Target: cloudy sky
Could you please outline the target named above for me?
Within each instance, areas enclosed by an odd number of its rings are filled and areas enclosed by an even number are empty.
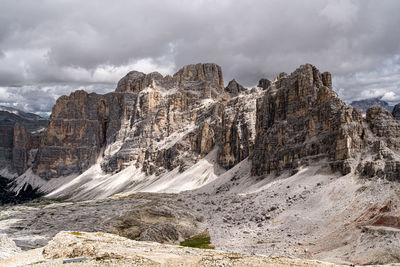
[[[400,0],[268,0],[212,0],[164,0],[128,0],[86,0],[0,0],[0,105],[12,106],[43,115],[48,113],[58,97],[78,89],[103,93],[114,90],[117,81],[131,69],[146,72],[158,71],[163,74],[172,74],[185,64],[204,62],[215,62],[223,68],[225,83],[234,78],[247,87],[254,86],[261,77],[272,78],[278,73],[284,71],[290,73],[301,64],[312,63],[322,71],[329,71],[334,75],[334,88],[346,102],[357,99],[379,96],[393,103],[400,102]]]

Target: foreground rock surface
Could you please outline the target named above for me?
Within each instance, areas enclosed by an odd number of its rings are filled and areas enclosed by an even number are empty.
[[[149,203],[145,203],[137,206],[133,209],[122,213],[117,216],[108,219],[102,223],[107,232],[112,233],[135,240],[146,241],[155,241],[161,243],[174,243],[178,244],[188,238],[205,232],[209,236],[206,227],[206,223],[203,215],[190,209],[182,204],[170,199],[159,199],[153,198]]]
[[[0,262],[0,266],[5,266],[9,265],[18,266],[63,266],[63,260],[73,258],[87,258],[87,260],[68,264],[68,266],[279,266],[340,266],[338,265],[317,261],[283,258],[285,257],[277,257],[271,258],[263,256],[252,256],[236,253],[231,253],[222,251],[199,249],[148,242],[130,240],[119,236],[100,232],[95,233],[77,232],[59,232],[48,245],[41,249],[26,252],[14,257]]]
[[[12,256],[21,252],[21,250],[20,248],[16,246],[15,242],[8,238],[7,235],[3,234],[0,234],[0,260],[8,258]]]
[[[153,241],[163,243],[178,244],[188,238],[203,233],[207,233],[207,224],[204,215],[190,208],[181,201],[177,201],[177,196],[172,194],[152,194],[140,193],[125,197],[118,197],[104,200],[74,203],[70,202],[58,203],[47,202],[31,203],[25,205],[0,208],[0,229],[4,232],[10,234],[19,247],[25,250],[44,246],[60,231],[99,231],[117,234],[131,239],[145,241]]]
[[[247,173],[251,166],[244,161],[217,180],[195,191],[176,194],[151,194],[137,193],[125,196],[115,196],[109,199],[75,202],[55,202],[31,203],[16,206],[0,207],[0,229],[20,247],[25,250],[45,246],[59,231],[92,232],[116,232],[102,222],[112,219],[122,231],[134,230],[138,218],[148,219],[149,213],[153,208],[146,209],[146,204],[159,199],[160,207],[167,205],[176,210],[176,215],[181,216],[180,206],[189,211],[195,209],[194,216],[183,216],[182,221],[190,222],[200,214],[205,217],[204,223],[209,232],[212,244],[216,249],[238,253],[253,254],[260,254],[272,257],[280,256],[320,260],[342,264],[384,264],[397,262],[400,254],[400,233],[399,229],[400,185],[386,180],[362,179],[350,175],[342,176],[324,171],[325,166],[311,166],[300,171],[292,176],[281,177],[277,182],[272,174],[265,179],[257,181]],[[157,224],[139,221],[139,227],[149,226],[150,232],[155,233],[161,238],[165,237],[164,233],[158,233],[153,229],[159,229]],[[127,217],[129,224],[119,224],[127,214],[134,214],[131,220]],[[170,220],[169,216],[165,217],[159,215],[154,218],[159,221]],[[143,211],[144,216],[137,216],[136,207],[138,211]]]

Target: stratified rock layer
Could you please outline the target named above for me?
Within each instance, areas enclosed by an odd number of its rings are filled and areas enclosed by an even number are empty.
[[[44,178],[52,178],[82,172],[95,162],[99,155],[103,155],[102,168],[108,172],[117,172],[132,164],[143,169],[147,174],[159,173],[179,167],[189,166],[210,152],[216,144],[217,125],[221,120],[223,109],[222,103],[229,95],[224,92],[221,68],[215,64],[197,64],[185,66],[172,77],[154,73],[146,74],[134,71],[129,73],[119,81],[116,91],[105,95],[89,94],[83,91],[72,93],[69,97],[64,96],[59,99],[53,109],[49,128],[41,142],[34,168],[34,172]]]
[[[252,158],[252,174],[261,175],[274,171],[278,173],[284,169],[294,169],[305,164],[310,160],[325,158],[329,159],[334,169],[338,169],[347,174],[351,170],[345,160],[351,158],[361,148],[362,142],[361,136],[363,131],[361,113],[341,101],[331,87],[330,74],[321,74],[316,68],[308,64],[302,66],[290,75],[280,74],[257,102],[257,132],[254,151]]]
[[[49,127],[42,139],[35,163],[33,168],[34,172],[43,178],[51,178],[68,175],[74,173],[79,173],[85,170],[96,161],[101,148],[107,143],[107,137],[111,139],[116,130],[120,128],[121,102],[119,95],[115,94],[99,95],[94,93],[89,94],[81,90],[73,93],[68,97],[66,96],[60,97],[53,109]]]
[[[48,127],[48,120],[31,113],[26,113],[13,108],[5,107],[0,106],[0,170],[7,170],[7,173],[12,176],[16,175],[20,175],[26,171],[31,166],[35,156],[35,154],[39,145],[39,141],[46,128]]]

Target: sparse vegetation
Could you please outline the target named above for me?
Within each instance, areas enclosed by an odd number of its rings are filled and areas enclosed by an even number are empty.
[[[72,231],[69,233],[76,236],[80,236],[83,234],[81,232],[73,231]]]
[[[215,248],[212,244],[211,246],[210,237],[208,234],[203,233],[192,237],[191,237],[180,243],[181,246],[191,247],[195,248],[208,249],[215,249]]]

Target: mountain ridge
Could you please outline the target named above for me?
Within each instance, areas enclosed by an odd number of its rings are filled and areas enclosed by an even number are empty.
[[[375,105],[375,106],[379,106],[389,111],[391,113],[394,107],[395,106],[390,106],[389,103],[383,100],[382,99],[383,96],[380,97],[370,98],[353,101],[349,104],[352,106],[360,110],[361,110],[362,113],[365,114],[368,108]]]
[[[399,123],[380,109],[372,108],[365,120],[360,112],[342,102],[332,88],[332,78],[329,72],[320,73],[318,69],[310,64],[302,65],[291,74],[281,73],[270,82],[261,78],[259,86],[247,91],[233,79],[225,89],[221,67],[212,63],[186,65],[172,76],[164,76],[155,72],[148,74],[135,71],[130,72],[119,81],[115,91],[104,95],[79,91],[60,97],[53,108],[49,128],[41,138],[36,157],[32,165],[32,173],[40,185],[58,177],[77,177],[98,163],[103,177],[108,180],[128,167],[131,174],[155,179],[175,170],[181,173],[189,169],[216,148],[214,163],[227,170],[249,157],[252,167],[251,175],[262,176],[272,172],[278,176],[283,170],[291,170],[294,174],[300,168],[318,160],[328,159],[331,170],[371,177],[378,175],[393,180],[400,180],[395,170],[399,164],[395,151],[400,147],[396,138],[399,127]],[[361,154],[381,154],[381,150],[387,151],[379,158],[380,163],[376,164]],[[26,176],[19,179],[19,188],[30,179]],[[125,178],[127,183],[138,184],[133,176]],[[386,117],[377,124],[375,118]],[[388,131],[383,129],[384,125],[391,125]],[[377,142],[382,145],[373,145]]]

